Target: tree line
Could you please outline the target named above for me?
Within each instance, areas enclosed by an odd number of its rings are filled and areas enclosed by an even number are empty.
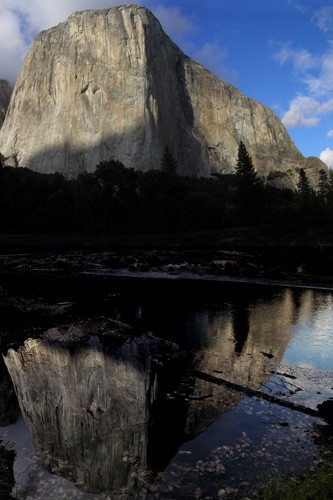
[[[300,169],[298,187],[294,192],[289,189],[280,189],[264,184],[256,173],[252,160],[243,143],[240,143],[235,175],[214,175],[209,178],[182,177],[176,174],[177,165],[168,148],[165,148],[159,170],[143,172],[125,168],[119,161],[113,160],[101,162],[93,173],[80,174],[77,179],[67,179],[59,173],[49,174],[40,174],[24,168],[5,167],[4,157],[0,157],[0,233],[35,233],[54,234],[80,233],[97,234],[139,233],[168,233],[223,229],[223,227],[289,223],[310,225],[319,218],[330,226],[333,216],[333,177],[324,171],[318,173],[318,191],[312,191],[304,170]]]

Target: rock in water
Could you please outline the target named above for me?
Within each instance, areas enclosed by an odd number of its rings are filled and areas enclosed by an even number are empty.
[[[240,139],[245,144],[260,175],[267,177],[273,170],[275,178],[293,186],[298,176],[296,168],[303,167],[308,173],[319,168],[311,162],[307,162],[291,140],[283,125],[270,109],[250,99],[182,53],[163,31],[159,22],[148,9],[136,6],[123,6],[105,10],[76,12],[67,21],[38,35],[27,55],[15,87],[7,117],[0,133],[0,150],[9,165],[24,166],[43,173],[59,171],[69,177],[76,177],[80,172],[93,171],[99,162],[113,158],[122,162],[127,167],[143,170],[159,168],[163,149],[166,144],[176,159],[180,174],[207,176],[214,172],[229,173],[235,169]]]
[[[7,109],[9,104],[12,91],[12,90],[8,81],[1,79],[0,80],[0,130],[4,121]]]

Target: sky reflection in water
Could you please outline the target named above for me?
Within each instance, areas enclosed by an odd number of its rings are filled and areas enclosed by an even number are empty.
[[[302,299],[299,310],[299,316],[296,322],[290,326],[292,334],[292,339],[283,357],[283,361],[294,365],[310,367],[319,370],[333,370],[333,295],[329,293],[316,292],[309,290],[302,293]]]

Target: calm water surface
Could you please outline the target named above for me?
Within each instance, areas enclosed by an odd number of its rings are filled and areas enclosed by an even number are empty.
[[[215,376],[311,407],[333,396],[333,294],[325,291],[225,286],[210,293],[208,289],[165,293],[147,289],[142,294],[111,290],[103,299],[103,309],[84,322],[48,330],[41,339],[29,339],[18,348],[9,350],[4,360],[17,394],[22,416],[16,416],[14,402],[4,395],[0,408],[0,434],[16,451],[14,466],[15,482],[14,495],[24,494],[29,498],[228,498],[255,497],[257,489],[271,476],[299,470],[322,459],[327,451],[321,438],[326,426],[323,421],[269,403],[195,378],[191,372],[192,367]],[[143,333],[126,341],[111,342],[97,334],[100,314],[134,326]]]

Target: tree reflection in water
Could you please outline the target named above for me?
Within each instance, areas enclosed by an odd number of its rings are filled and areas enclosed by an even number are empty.
[[[232,312],[232,318],[235,341],[235,353],[241,354],[247,340],[250,328],[249,315],[248,304],[242,300],[240,304],[235,304],[235,308]]]

